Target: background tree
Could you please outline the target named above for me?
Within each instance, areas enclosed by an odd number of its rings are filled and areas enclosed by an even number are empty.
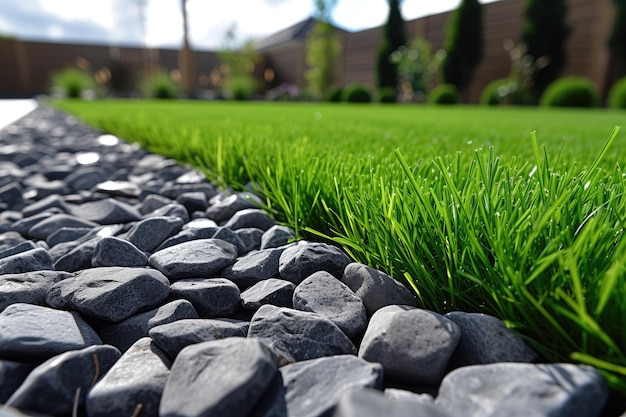
[[[404,23],[400,10],[400,6],[401,0],[389,0],[389,12],[388,19],[384,27],[384,38],[383,42],[380,46],[377,55],[377,88],[390,87],[396,89],[398,80],[398,76],[397,65],[391,61],[391,55],[402,46],[406,44],[406,37]]]
[[[319,99],[323,98],[333,84],[335,79],[337,70],[335,64],[335,60],[341,51],[341,45],[338,39],[335,29],[331,23],[331,12],[338,0],[316,0],[315,5],[316,9],[314,26],[307,36],[306,45],[306,62],[308,68],[305,75],[309,89],[313,96]]]
[[[611,62],[609,70],[609,83],[611,84],[616,80],[626,75],[626,64],[625,60],[626,54],[626,0],[614,0],[615,9],[614,22],[609,43],[611,54]]]
[[[463,91],[470,83],[476,68],[482,59],[483,45],[483,13],[482,6],[478,0],[462,0],[461,4],[453,14],[447,28],[447,34],[445,50],[447,54],[442,64],[442,76],[444,83],[455,85],[459,91]]]
[[[566,23],[567,9],[566,0],[526,0],[525,13],[525,22],[521,41],[527,46],[527,52],[535,60],[542,58],[546,59],[547,65],[535,72],[531,91],[535,99],[539,98],[548,85],[557,78],[565,63],[566,59],[565,44],[571,30]]]
[[[236,26],[234,23],[226,32],[222,47],[217,53],[221,61],[220,69],[222,80],[221,80],[224,91],[232,98],[240,100],[250,99],[257,89],[258,85],[254,75],[255,66],[259,62],[260,58],[259,54],[251,41],[246,42],[241,45],[236,36]]]

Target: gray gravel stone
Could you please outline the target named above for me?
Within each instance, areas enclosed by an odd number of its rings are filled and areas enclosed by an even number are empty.
[[[235,231],[240,237],[244,243],[246,250],[242,253],[247,253],[253,250],[259,250],[261,246],[261,241],[264,231],[260,229],[256,228],[243,228]]]
[[[15,392],[30,373],[37,365],[36,363],[27,363],[4,360],[0,360],[0,404],[5,404],[12,394]]]
[[[175,235],[167,239],[155,249],[155,253],[163,249],[183,243],[195,240],[206,239],[212,238],[216,231],[218,227],[208,226],[210,227],[188,228],[183,227],[183,230]]]
[[[189,222],[190,218],[187,209],[182,205],[178,203],[172,203],[161,207],[145,215],[146,218],[155,217],[178,217],[182,219],[184,223]]]
[[[351,355],[340,355],[309,360],[285,366],[280,369],[283,378],[286,391],[286,400],[289,417],[308,417],[331,416],[333,409],[344,393],[355,388],[370,388],[381,389],[383,382],[383,370],[379,364],[370,363]]]
[[[380,363],[386,372],[384,377],[416,385],[438,384],[443,376],[450,358],[460,339],[460,330],[453,322],[438,314],[427,310],[418,309],[407,306],[387,306],[377,311],[371,318],[359,349],[359,357],[372,362]]]
[[[160,208],[174,202],[170,199],[157,194],[149,194],[143,199],[141,204],[138,209],[141,214],[145,215],[154,211]]]
[[[27,362],[46,359],[69,350],[81,349],[90,345],[101,344],[101,340],[92,328],[75,312],[69,312],[28,304],[18,303],[8,306],[0,315],[0,359],[4,359]]]
[[[282,278],[298,284],[303,280],[312,274],[319,271],[326,271],[337,278],[341,278],[344,268],[352,262],[341,250],[336,247],[322,243],[317,243],[305,241],[300,241],[285,248],[279,260],[279,273]]]
[[[124,223],[141,220],[142,216],[135,208],[130,205],[108,197],[107,199],[84,203],[72,209],[72,214],[81,218],[104,225],[120,223]]]
[[[426,393],[422,393],[418,394],[414,392],[401,389],[397,388],[386,388],[384,391],[384,396],[387,398],[392,400],[399,399],[421,403],[425,403],[427,404],[434,405],[434,399],[432,395]]]
[[[284,249],[284,247],[250,252],[236,259],[235,263],[226,267],[220,272],[220,276],[227,278],[237,284],[239,288],[245,289],[261,281],[278,276],[279,260]]]
[[[53,247],[61,243],[69,242],[77,240],[84,236],[92,230],[92,228],[75,228],[61,227],[49,235],[46,239],[46,243],[51,247]]]
[[[235,284],[228,280],[223,278],[191,278],[180,280],[171,284],[171,296],[175,298],[180,298],[188,300],[194,306],[196,310],[202,318],[231,317],[236,313],[239,307],[241,298],[239,289]]]
[[[293,295],[296,284],[280,279],[271,278],[261,281],[245,290],[241,295],[241,304],[244,309],[255,310],[266,304],[270,304],[279,307],[293,308]]]
[[[590,367],[567,364],[546,364],[498,363],[493,364],[469,366],[460,368],[447,375],[442,382],[435,402],[437,406],[453,415],[461,415],[469,417],[487,416],[526,417],[592,417],[600,415],[608,396],[608,392],[605,380],[596,370]]]
[[[148,256],[134,245],[126,240],[119,238],[110,236],[100,239],[95,248],[92,259],[92,266],[97,267],[117,266],[120,267],[132,267],[147,266],[148,262]]]
[[[340,280],[347,285],[358,297],[362,299],[369,317],[379,309],[385,306],[392,305],[404,305],[417,306],[415,298],[411,292],[399,282],[382,272],[359,263],[352,263],[347,265]]]
[[[211,237],[214,239],[218,239],[223,240],[230,243],[234,245],[237,249],[238,254],[243,254],[246,249],[246,247],[239,235],[229,228],[225,227],[218,227],[213,236]]]
[[[38,201],[32,203],[23,208],[22,211],[24,218],[26,218],[48,211],[53,208],[56,208],[65,213],[69,213],[70,210],[68,206],[65,202],[62,196],[57,194],[53,194],[42,199]]]
[[[147,252],[152,252],[167,239],[180,231],[184,223],[182,219],[178,217],[152,217],[141,221],[134,225],[129,231],[126,238],[130,242],[142,251]]]
[[[69,250],[63,250],[64,253],[54,257],[54,269],[70,272],[74,272],[92,267],[92,261],[98,242],[103,238],[99,236],[96,236],[81,242],[70,242],[68,246]],[[63,249],[60,244],[53,249],[58,250]],[[84,236],[86,238],[91,235],[88,234]]]
[[[32,216],[25,217],[15,222],[11,225],[11,230],[18,233],[24,237],[29,237],[28,232],[32,226],[45,219],[59,212],[57,208],[57,211],[48,211],[41,213],[36,214]]]
[[[6,249],[0,251],[0,259],[2,259],[14,255],[38,248],[38,247],[34,242],[30,241],[25,241]]]
[[[278,371],[273,353],[258,340],[238,338],[230,338],[200,343],[186,347],[179,354],[175,360],[163,394],[159,415],[163,417],[202,416],[249,416],[265,391],[269,387]]]
[[[42,220],[31,227],[28,232],[28,236],[35,239],[44,240],[48,238],[51,234],[55,232],[60,228],[64,227],[73,228],[93,228],[99,225],[97,223],[71,215],[62,213],[53,215]]]
[[[347,286],[329,273],[324,271],[319,271],[309,276],[296,287],[293,296],[293,307],[298,310],[316,313],[328,319],[337,325],[349,338],[354,339],[364,331],[367,325],[367,317],[365,308],[360,298],[355,295]]]
[[[147,337],[139,340],[127,351],[122,356],[109,371],[91,390],[87,396],[86,403],[87,416],[92,417],[135,416],[156,417],[164,388],[170,372],[171,362],[163,352]]]
[[[192,213],[198,211],[204,212],[208,208],[209,204],[205,193],[201,191],[195,191],[191,192],[184,192],[180,194],[176,197],[176,201],[186,207],[189,213]]]
[[[461,329],[461,337],[458,345],[450,361],[450,367],[455,368],[469,365],[502,362],[534,362],[539,358],[538,354],[532,349],[518,336],[505,326],[503,322],[495,317],[483,314],[454,311],[443,316],[452,321]]]
[[[154,269],[114,267],[101,267],[80,271],[71,278],[66,279],[52,286],[45,297],[48,305],[57,308],[73,309],[89,316],[113,322],[117,322],[125,319],[140,311],[154,307],[167,298],[170,290],[167,278]]]
[[[19,274],[33,271],[50,270],[55,270],[52,257],[46,249],[40,248],[36,248],[28,251],[9,256],[0,260],[0,275],[7,274]]]
[[[268,229],[262,236],[260,249],[274,248],[286,245],[292,240],[296,238],[295,232],[291,229],[285,226],[275,225]]]
[[[234,230],[253,227],[266,231],[277,223],[266,213],[259,209],[244,209],[239,211],[238,211],[228,220],[224,226]]]
[[[14,208],[22,204],[23,200],[22,195],[24,191],[22,187],[19,182],[15,181],[0,187],[0,202],[4,203],[10,208]]]
[[[7,402],[12,406],[24,410],[59,416],[71,415],[74,404],[82,406],[88,391],[113,365],[120,358],[121,354],[115,347],[104,345],[99,345],[63,353],[48,360],[33,370]],[[80,389],[77,404],[76,402],[76,391]]]
[[[295,362],[326,356],[356,353],[356,349],[348,337],[331,321],[317,314],[268,305],[264,305],[257,310],[252,319],[248,333],[248,338],[258,338],[275,352],[280,366]]]
[[[60,271],[34,271],[18,274],[8,274],[0,275],[0,312],[10,305],[17,303],[22,303],[38,305],[45,305],[45,297],[48,290],[56,283],[72,276],[71,274]]]
[[[184,300],[176,300],[149,311],[137,314],[120,322],[112,324],[104,324],[98,328],[98,332],[103,341],[116,347],[122,351],[125,351],[138,340],[149,335],[149,332],[153,327],[186,319],[198,319],[199,317],[196,311],[188,301]]]
[[[76,170],[67,176],[65,179],[66,184],[73,190],[89,190],[99,183],[106,181],[107,177],[107,173],[101,168],[93,166],[88,166],[84,167],[81,167]]]
[[[22,235],[17,232],[13,231],[8,231],[0,234],[0,250],[4,251],[10,249],[15,246],[27,241]]]
[[[216,222],[220,222],[228,220],[238,211],[246,209],[257,209],[264,204],[259,197],[249,192],[245,192],[236,194],[226,197],[208,207],[205,213],[207,217],[216,221]]]
[[[129,181],[115,180],[111,180],[102,182],[95,185],[92,191],[112,196],[132,198],[137,198],[141,195],[142,191],[141,187],[134,183]]]
[[[353,389],[343,394],[332,416],[335,417],[377,417],[381,416],[394,417],[450,417],[449,414],[435,407],[434,404],[427,404],[404,399],[396,399],[392,400],[388,398],[379,391],[371,389]]]
[[[246,331],[239,325],[224,320],[212,319],[183,319],[171,323],[163,324],[153,327],[149,330],[149,335],[160,348],[168,354],[171,358],[175,358],[183,348],[190,345],[213,340],[217,340],[232,337],[246,337]]]
[[[229,243],[218,239],[201,239],[178,244],[158,251],[151,255],[148,261],[151,266],[157,269],[171,279],[193,278],[198,277],[208,278],[213,276],[225,267],[235,262],[237,255],[237,251],[236,247]]]

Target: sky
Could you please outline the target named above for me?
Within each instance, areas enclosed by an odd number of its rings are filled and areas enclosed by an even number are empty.
[[[111,45],[144,45],[162,48],[179,48],[182,43],[182,23],[181,0],[0,0],[0,34],[14,36],[20,39],[69,42],[93,43]],[[236,43],[260,39],[292,25],[311,16],[314,10],[314,0],[187,0],[190,42],[193,48],[203,50],[214,50],[228,45],[226,33],[234,29]],[[386,21],[388,10],[387,0],[338,0],[332,15],[333,23],[345,30],[356,31],[382,25]],[[402,16],[407,20],[455,9],[461,0],[403,0],[401,8]],[[497,0],[481,0],[482,4]]]

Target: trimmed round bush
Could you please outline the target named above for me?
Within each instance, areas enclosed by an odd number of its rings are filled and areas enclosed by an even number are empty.
[[[611,88],[608,99],[608,103],[611,108],[620,109],[626,109],[626,77],[623,77],[615,82]]]
[[[381,103],[395,103],[397,102],[396,91],[394,88],[390,87],[385,87],[378,90],[378,101]]]
[[[520,89],[517,83],[507,78],[503,79],[494,80],[486,86],[481,95],[480,102],[483,105],[527,105],[531,103],[531,97],[529,91],[524,89]]]
[[[368,87],[364,85],[355,83],[349,85],[344,88],[342,96],[343,101],[353,103],[368,103],[372,101],[372,95]]]
[[[432,104],[443,105],[448,105],[457,104],[459,101],[459,94],[457,89],[454,85],[450,84],[441,84],[435,88],[431,91],[428,97],[428,102]]]
[[[173,99],[179,96],[179,87],[177,83],[171,79],[169,75],[166,71],[160,70],[142,80],[140,87],[143,95],[146,97],[160,99]]]
[[[549,85],[541,98],[540,102],[542,106],[553,107],[593,107],[599,104],[598,94],[594,85],[587,77],[566,77],[558,80]]]
[[[339,87],[336,87],[329,89],[325,96],[325,101],[332,102],[341,102],[342,98],[343,90],[343,88]]]
[[[53,88],[58,88],[67,98],[80,98],[83,92],[89,90],[95,90],[96,84],[92,76],[85,71],[78,69],[79,68],[68,67],[52,75],[52,84]]]

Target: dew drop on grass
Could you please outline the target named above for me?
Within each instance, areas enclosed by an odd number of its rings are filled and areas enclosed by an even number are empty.
[[[314,116],[315,120],[322,120],[323,116],[323,114],[322,113],[318,111],[319,112],[315,112]]]

